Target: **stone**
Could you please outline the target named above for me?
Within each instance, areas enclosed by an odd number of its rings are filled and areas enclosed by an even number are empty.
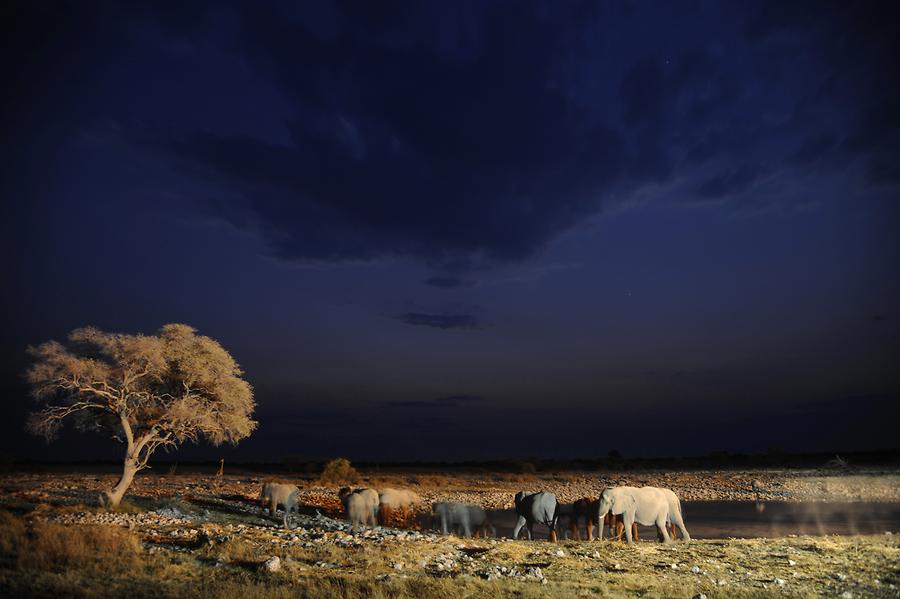
[[[276,572],[280,571],[281,567],[281,559],[277,556],[272,556],[266,560],[263,564],[263,569],[269,572]]]
[[[696,574],[700,573],[700,569],[699,566],[696,565],[691,568],[691,572],[695,574]]]

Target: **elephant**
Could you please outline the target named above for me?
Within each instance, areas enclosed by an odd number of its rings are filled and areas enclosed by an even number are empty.
[[[408,515],[407,512],[415,503],[419,503],[421,500],[420,496],[414,492],[403,489],[395,489],[387,488],[378,493],[380,509],[380,516],[382,525],[389,524],[395,512],[401,512],[404,517]]]
[[[350,521],[353,528],[369,525],[374,526],[377,524],[376,515],[378,511],[379,503],[379,498],[378,494],[374,489],[366,488],[360,488],[352,490],[348,487],[342,487],[338,493],[348,519]]]
[[[580,541],[580,520],[584,518],[587,536],[585,540],[593,540],[593,527],[598,524],[598,514],[599,500],[591,497],[585,497],[574,502],[571,507],[570,514],[570,525],[567,534]],[[610,526],[612,539],[621,540],[624,529],[624,525],[620,517],[607,513],[604,519],[603,523]],[[637,540],[637,524],[632,524],[632,534]],[[597,536],[602,539],[602,534]]]
[[[532,539],[533,525],[539,523],[548,526],[550,530],[550,542],[557,542],[557,523],[559,516],[559,505],[554,494],[544,491],[534,493],[530,492],[520,491],[514,497],[516,511],[518,518],[513,531],[513,538],[516,539],[523,526],[527,525],[526,529],[529,541]]]
[[[690,541],[691,537],[686,528],[684,523],[680,501],[676,494],[671,490],[666,488],[655,488],[664,494],[668,503],[669,516],[668,520],[670,533],[673,540],[676,538],[675,529],[678,528],[684,541]]]
[[[667,496],[658,489],[650,487],[637,488],[633,487],[606,488],[601,495],[597,510],[597,521],[603,521],[608,514],[621,515],[626,539],[629,544],[633,542],[632,526],[636,523],[647,525],[656,525],[662,541],[667,543],[671,541],[666,526],[669,516],[669,504]],[[602,537],[603,524],[601,524],[600,536]]]
[[[496,536],[496,529],[490,522],[484,509],[480,505],[451,502],[435,502],[432,507],[432,519],[440,523],[442,533],[446,535],[455,530],[463,536],[472,536],[472,532],[481,533],[486,537],[489,530],[492,536]]]
[[[286,529],[288,526],[288,516],[291,511],[299,512],[299,488],[293,485],[269,482],[264,484],[260,492],[259,501],[263,507],[269,506],[270,515],[274,517],[278,507],[282,507],[285,511],[283,524]]]

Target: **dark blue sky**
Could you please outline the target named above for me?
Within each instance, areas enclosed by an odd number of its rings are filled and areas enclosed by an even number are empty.
[[[88,324],[111,330],[152,332],[166,322],[186,322],[222,342],[240,362],[258,393],[260,430],[228,455],[230,459],[277,459],[286,454],[377,459],[475,458],[513,456],[599,456],[614,446],[627,455],[679,455],[717,450],[838,450],[892,447],[900,393],[900,13],[896,2],[458,3],[131,3],[21,3],[5,9],[6,69],[3,102],[3,214],[9,324],[4,333],[5,452],[50,457],[115,455],[108,442],[69,435],[49,447],[21,432],[29,401],[23,394],[24,347]],[[220,455],[202,448],[185,456]]]

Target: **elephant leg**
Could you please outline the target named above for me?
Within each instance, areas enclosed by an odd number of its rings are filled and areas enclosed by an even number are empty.
[[[529,541],[533,540],[533,521],[528,521],[526,527],[528,538]]]
[[[634,513],[624,512],[621,516],[627,544],[633,544],[634,541],[632,528],[634,524]]]
[[[556,530],[555,526],[550,525],[550,542],[554,543],[558,543],[558,539]]]
[[[622,541],[623,537],[624,531],[625,526],[621,515],[617,517],[614,516],[614,522],[613,526],[615,531],[615,540]]]
[[[679,526],[679,530],[683,541],[687,542],[691,540],[691,537],[683,523],[682,521],[678,526]]]
[[[674,523],[669,523],[669,527],[670,535],[673,541],[677,539],[676,532],[676,527]]]
[[[632,536],[635,541],[639,540],[638,530],[638,526],[636,522],[632,522]]]
[[[518,535],[522,528],[526,523],[526,519],[520,515],[517,520],[516,524],[513,531],[512,539],[518,539]]]
[[[666,524],[666,518],[663,516],[659,516],[656,521],[656,525],[659,532],[662,537],[662,543],[670,543],[671,541]]]
[[[576,540],[580,540],[580,530],[576,521],[573,521],[569,527],[569,532],[570,538],[574,538]]]

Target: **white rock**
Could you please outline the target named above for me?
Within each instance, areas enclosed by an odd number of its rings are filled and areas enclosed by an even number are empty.
[[[691,568],[691,572],[695,574],[697,574],[701,571],[700,570],[699,566],[696,565]]]
[[[675,563],[673,563],[670,565],[671,569],[678,569],[678,565]]]
[[[281,559],[277,556],[273,556],[268,559],[263,563],[263,567],[266,571],[271,572],[278,572],[281,568]]]
[[[853,599],[853,593],[849,591],[844,591],[841,595],[841,599]]]
[[[563,557],[565,556],[565,552],[561,549],[560,549],[556,551],[555,554],[558,557]]]
[[[705,594],[701,593],[692,597],[692,599],[707,599],[707,597]]]
[[[785,580],[784,580],[780,578],[776,578],[772,581],[777,585],[781,586],[785,585]]]
[[[790,558],[788,561],[789,566],[794,566],[798,563]]]

